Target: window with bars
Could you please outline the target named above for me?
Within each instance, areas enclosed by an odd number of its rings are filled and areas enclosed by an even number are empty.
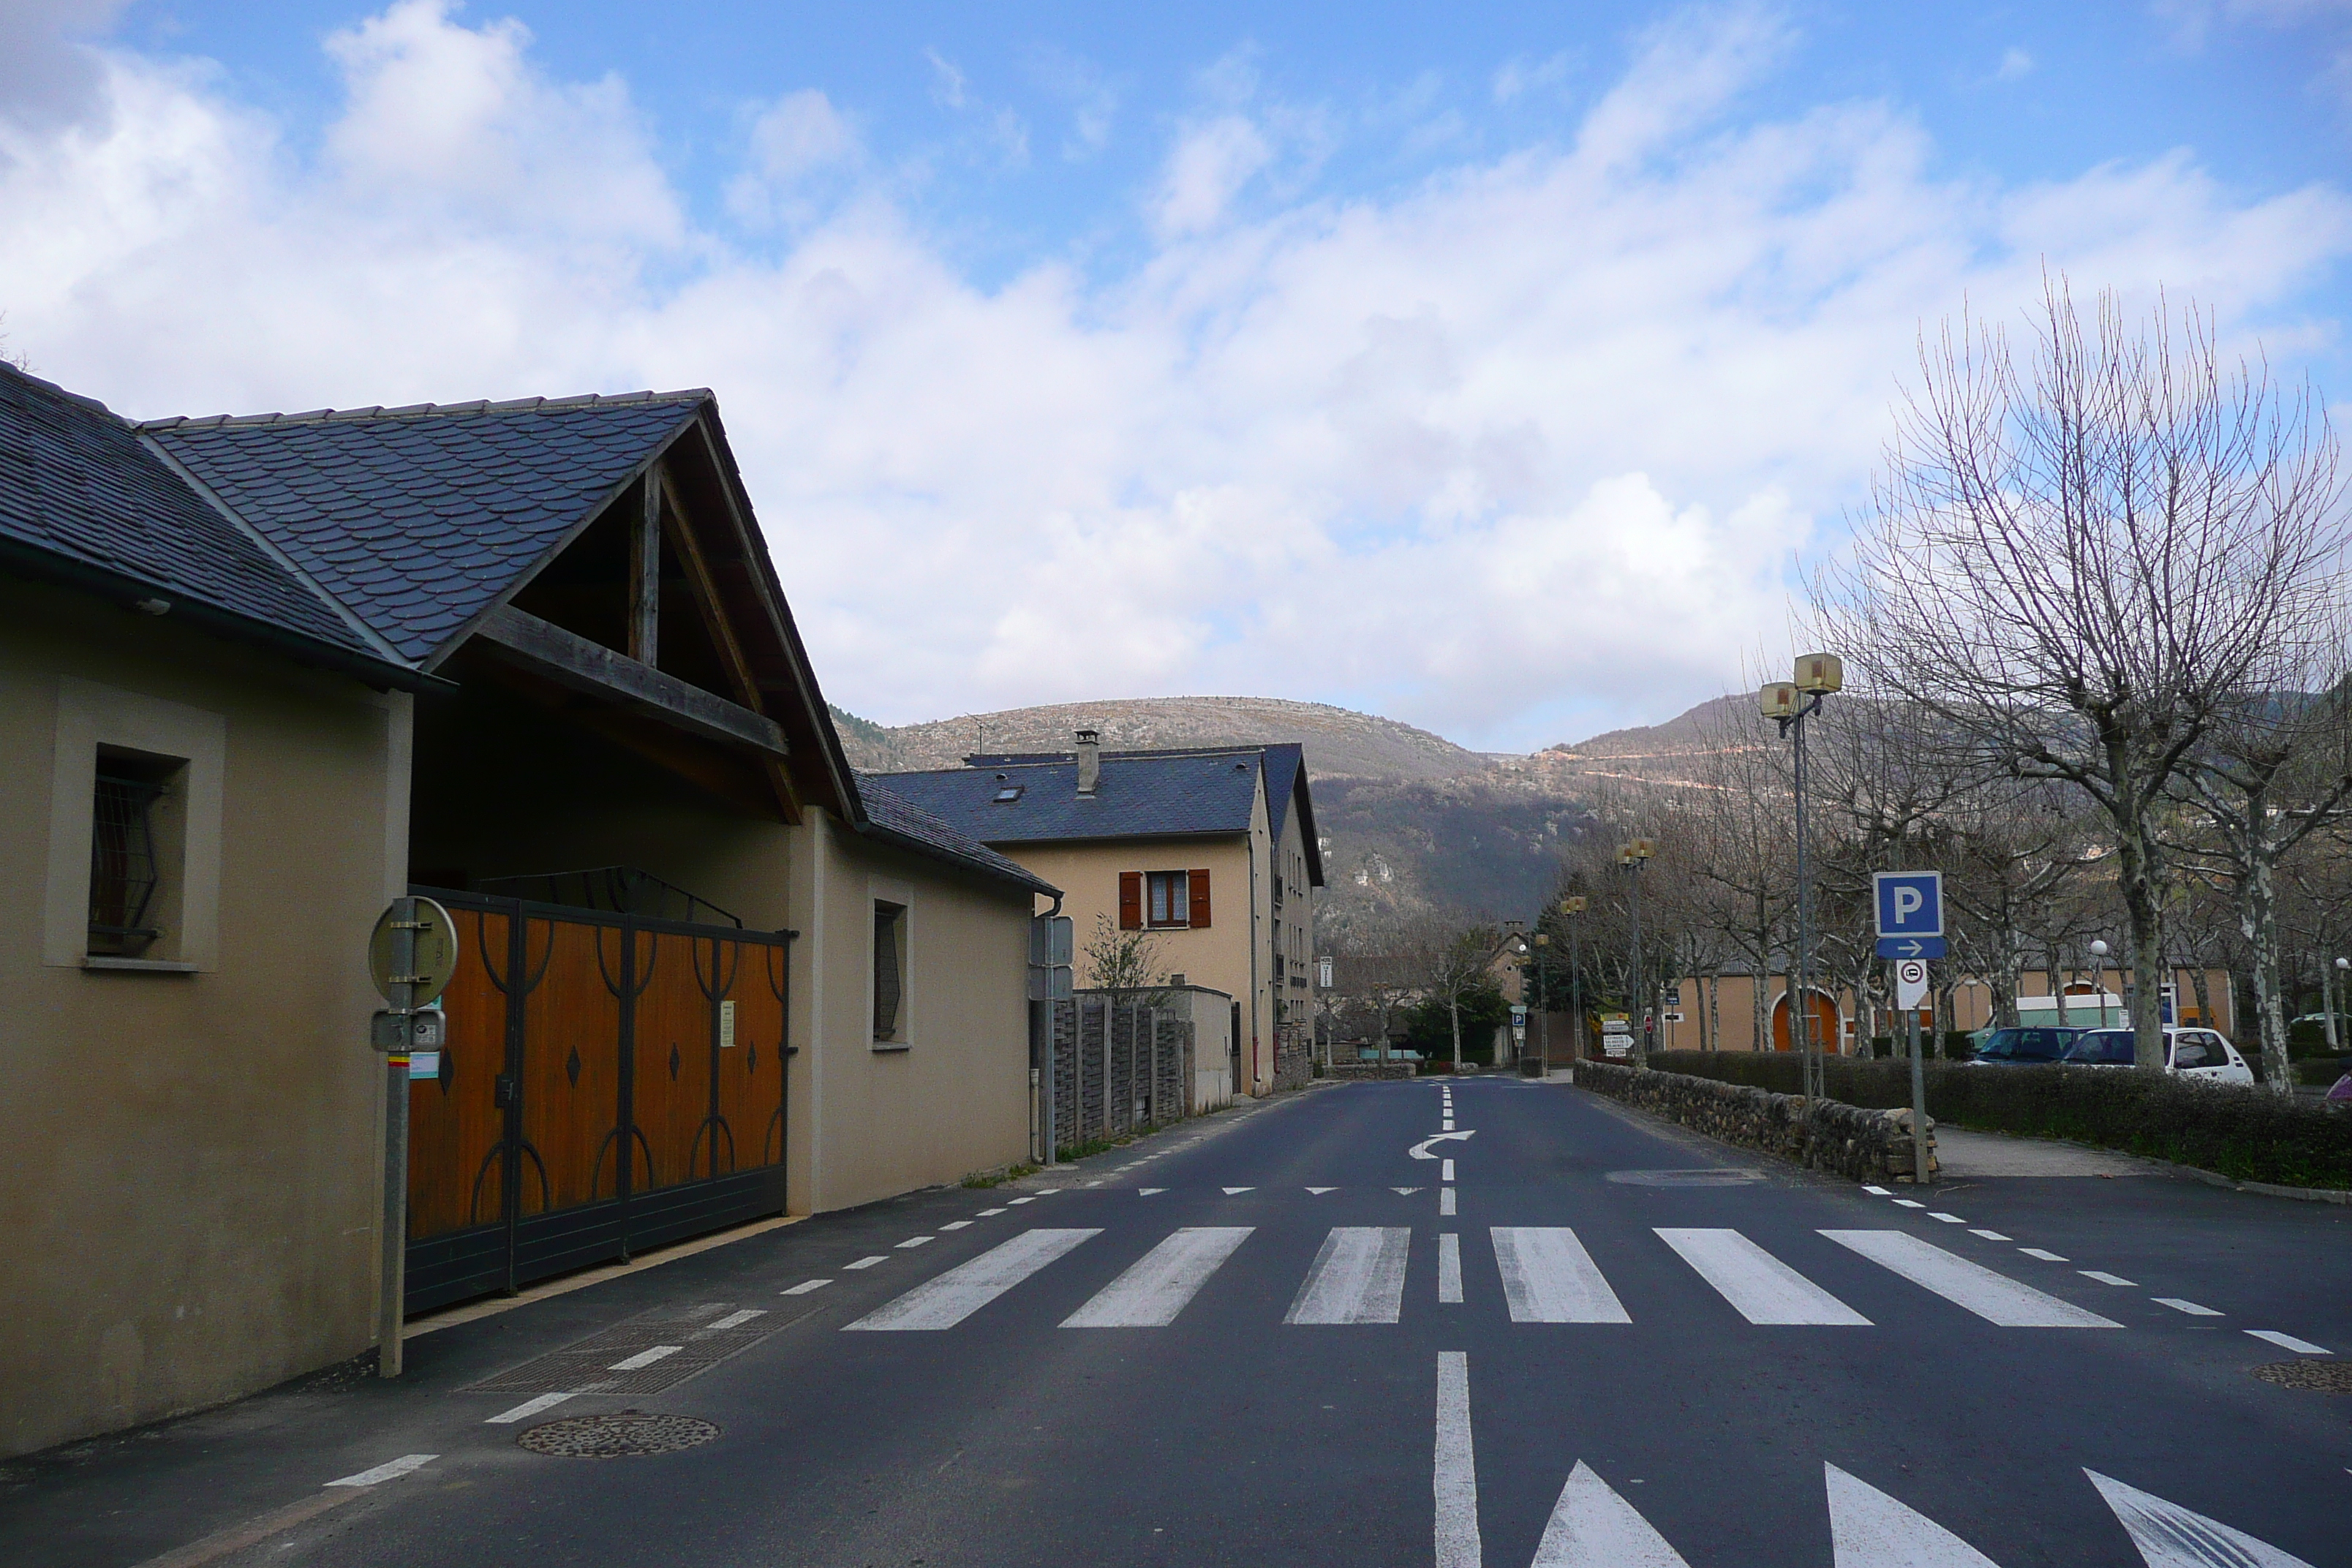
[[[158,895],[171,871],[168,848],[157,820],[159,806],[184,762],[101,751],[95,777],[92,801],[88,952],[94,956],[135,958],[147,954],[162,932],[156,915],[162,904]]]
[[[902,1017],[905,995],[905,906],[878,900],[874,904],[874,1037],[877,1042],[900,1042],[903,1038]]]

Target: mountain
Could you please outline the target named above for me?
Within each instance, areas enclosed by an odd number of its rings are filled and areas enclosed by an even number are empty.
[[[1434,910],[1487,919],[1528,918],[1557,888],[1560,849],[1591,827],[1597,801],[1682,782],[1717,705],[1748,699],[1720,698],[1657,726],[1622,730],[1525,756],[1478,753],[1397,721],[1327,705],[1261,698],[1182,697],[1056,704],[887,727],[834,708],[835,724],[852,764],[871,773],[953,768],[972,752],[1069,751],[1076,728],[1097,727],[1107,750],[1297,742],[1305,751],[1329,891],[1318,918],[1318,944],[1377,943],[1396,918]]]

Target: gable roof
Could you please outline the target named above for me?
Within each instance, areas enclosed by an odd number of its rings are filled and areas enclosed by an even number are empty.
[[[1303,761],[1303,747],[1297,743],[1271,743],[1261,748],[1266,771],[1270,816],[1274,846],[1279,849],[1285,813],[1275,803],[1287,798],[1295,801],[1300,822],[1302,847],[1311,886],[1326,886],[1311,799]]]
[[[332,599],[236,517],[207,503],[121,419],[104,406],[0,362],[0,558],[19,572],[100,593],[121,602],[156,601],[210,629],[360,674],[377,684],[416,686],[417,675],[344,614]]]
[[[713,397],[706,388],[683,392],[316,411],[302,414],[150,420],[137,426],[194,481],[268,539],[406,659],[427,664],[457,641],[466,627],[606,506]]]
[[[1076,758],[984,759],[982,765],[950,770],[878,775],[889,789],[973,839],[991,844],[1243,834],[1248,831],[1263,771],[1256,749],[1215,752],[1105,753],[1095,795],[1077,795]],[[1014,784],[1022,791],[1016,799],[999,804],[996,795]]]
[[[863,836],[885,842],[894,842],[932,857],[954,861],[993,879],[1008,881],[1049,897],[1059,896],[1060,890],[1002,855],[969,838],[947,822],[919,807],[871,775],[857,775],[858,794],[866,807],[866,820],[860,829]]]

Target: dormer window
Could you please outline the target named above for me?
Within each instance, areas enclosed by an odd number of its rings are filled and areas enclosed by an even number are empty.
[[[1018,784],[1006,784],[999,787],[994,793],[993,799],[994,804],[1010,804],[1021,798],[1024,793],[1024,786]]]

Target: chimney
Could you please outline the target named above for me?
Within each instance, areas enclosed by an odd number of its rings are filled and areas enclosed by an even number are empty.
[[[1083,728],[1076,731],[1076,793],[1082,796],[1092,796],[1096,794],[1100,773],[1099,731],[1093,728]]]

